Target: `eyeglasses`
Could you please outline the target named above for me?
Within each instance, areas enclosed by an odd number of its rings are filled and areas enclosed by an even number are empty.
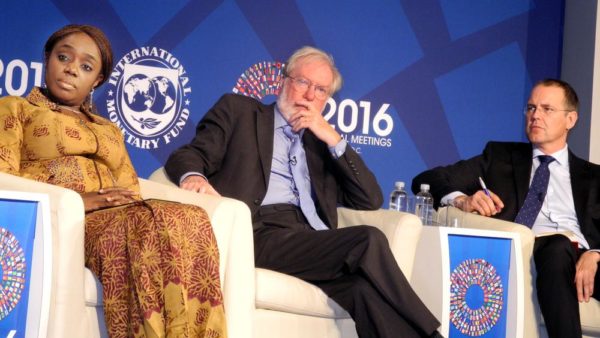
[[[552,115],[556,112],[561,111],[566,112],[573,111],[570,109],[557,109],[547,105],[541,105],[539,106],[540,112],[542,112],[545,116],[549,116]],[[538,111],[538,106],[531,104],[529,104],[525,106],[524,110],[524,114],[526,115],[530,115]]]
[[[323,100],[329,98],[329,90],[327,87],[315,84],[313,84],[310,80],[300,77],[293,77],[288,75],[287,77],[291,80],[294,89],[300,92],[305,93],[312,86],[314,86],[314,94],[317,99]]]

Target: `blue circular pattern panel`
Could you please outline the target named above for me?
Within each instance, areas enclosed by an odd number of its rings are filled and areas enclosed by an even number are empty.
[[[450,319],[453,325],[463,334],[470,336],[482,336],[491,330],[498,321],[503,307],[504,291],[501,279],[493,265],[483,259],[467,259],[457,266],[451,274],[450,301]]]
[[[4,228],[0,228],[0,264],[2,271],[2,279],[0,283],[0,320],[4,319],[17,305],[21,298],[21,294],[25,286],[26,264],[24,252],[19,242],[11,232]]]

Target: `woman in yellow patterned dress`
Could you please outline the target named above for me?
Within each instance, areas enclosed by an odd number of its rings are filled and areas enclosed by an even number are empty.
[[[199,207],[163,201],[140,199],[137,177],[126,151],[121,131],[109,121],[92,113],[91,92],[108,79],[112,68],[112,52],[109,42],[100,30],[92,26],[68,25],[53,34],[45,44],[45,89],[34,88],[27,97],[5,97],[0,99],[0,171],[72,189],[81,194],[86,212],[85,250],[86,264],[98,277],[103,287],[105,318],[110,337],[226,337],[226,326],[219,277],[217,245],[206,213]]]

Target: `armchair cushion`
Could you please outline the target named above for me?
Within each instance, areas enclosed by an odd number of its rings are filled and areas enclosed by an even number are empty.
[[[102,287],[99,281],[94,274],[90,270],[86,268],[84,271],[84,296],[86,306],[97,307],[102,307],[103,302],[102,295]]]
[[[585,336],[591,336],[600,337],[600,301],[592,299],[587,303],[580,303],[580,318],[583,332]]]
[[[349,314],[340,306],[326,295],[322,290],[311,284],[292,276],[266,269],[256,268],[256,307],[264,309],[317,317],[333,318],[337,319],[344,318],[350,318]]]

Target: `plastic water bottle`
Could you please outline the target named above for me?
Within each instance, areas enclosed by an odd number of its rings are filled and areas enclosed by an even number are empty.
[[[424,225],[432,225],[433,211],[433,197],[429,191],[430,187],[429,184],[420,184],[420,191],[415,197],[415,213],[421,220]]]
[[[401,181],[397,181],[394,185],[394,190],[391,192],[389,200],[389,209],[392,210],[407,212],[407,203],[408,195],[404,189],[405,183]]]

